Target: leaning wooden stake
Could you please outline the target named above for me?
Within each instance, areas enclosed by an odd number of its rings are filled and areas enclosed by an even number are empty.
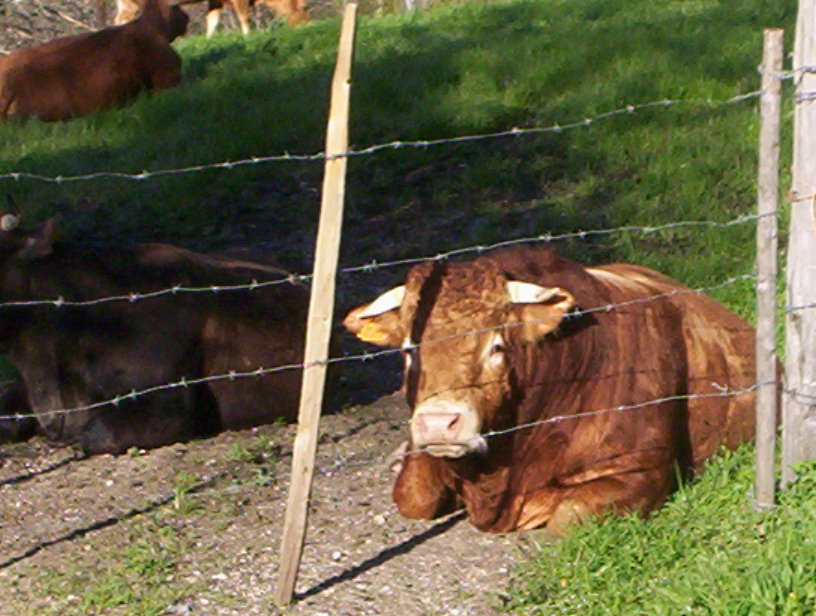
[[[813,67],[816,63],[816,0],[799,0],[793,69],[795,73],[793,182],[789,240],[787,255],[787,283],[785,393],[783,400],[782,465],[782,483],[784,487],[797,477],[792,465],[816,456],[816,306],[816,217],[813,212],[816,201],[816,71]]]
[[[331,101],[326,144],[327,161],[325,168],[320,218],[317,237],[314,275],[312,283],[304,360],[305,364],[299,411],[298,430],[294,446],[290,488],[281,544],[279,578],[275,600],[279,608],[289,604],[292,599],[305,536],[309,500],[317,442],[319,421],[326,375],[328,352],[334,306],[335,282],[341,232],[347,157],[332,158],[347,151],[350,83],[357,3],[350,2],[345,6],[335,72],[332,84]]]
[[[757,265],[758,274],[757,299],[756,362],[757,367],[756,418],[756,447],[755,508],[760,511],[772,508],[774,503],[775,477],[775,445],[777,406],[776,381],[776,302],[778,177],[779,173],[781,74],[783,55],[783,29],[765,29],[764,35],[762,74],[762,92],[760,100],[760,142],[758,188]]]

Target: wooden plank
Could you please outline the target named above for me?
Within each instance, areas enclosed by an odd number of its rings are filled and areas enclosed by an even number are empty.
[[[799,0],[794,58],[795,82],[794,143],[792,200],[787,261],[786,360],[785,364],[786,394],[783,400],[782,467],[782,485],[786,486],[797,477],[791,466],[816,455],[816,329],[816,309],[800,307],[816,304],[816,220],[814,216],[814,202],[816,194],[816,73],[802,68],[816,65],[816,43],[813,29],[816,22],[816,0]]]
[[[348,150],[348,116],[357,4],[349,1],[344,10],[337,60],[332,86],[326,145],[327,161],[325,167],[321,209],[316,246],[316,256],[310,300],[304,361],[305,365],[299,411],[298,430],[294,445],[290,489],[281,543],[279,577],[275,598],[276,603],[280,608],[289,604],[293,595],[305,537],[310,492],[313,475],[319,424],[327,366],[324,362],[328,356],[334,306],[336,274],[342,225],[347,157],[332,158]]]
[[[754,494],[754,505],[757,510],[768,510],[774,506],[776,422],[777,415],[776,326],[777,230],[779,175],[781,85],[780,77],[783,59],[783,29],[765,29],[764,34],[760,109],[761,119],[759,149],[758,192],[757,260],[758,281],[756,290],[757,300],[756,358],[758,388],[756,394],[756,470]]]

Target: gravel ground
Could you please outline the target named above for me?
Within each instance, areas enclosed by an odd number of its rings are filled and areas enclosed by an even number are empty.
[[[183,472],[205,484],[191,495],[202,507],[190,515],[179,514],[173,524],[193,530],[197,541],[182,555],[170,584],[179,584],[179,594],[167,607],[166,614],[243,616],[276,613],[272,607],[277,578],[279,544],[288,487],[293,426],[269,426],[129,455],[77,459],[68,448],[52,448],[39,440],[0,448],[0,615],[46,614],[127,614],[126,607],[102,611],[80,607],[78,595],[54,593],[47,580],[84,573],[94,579],[104,574],[105,553],[117,553],[132,540],[130,522],[142,517],[173,513],[174,480]],[[402,441],[408,412],[401,397],[395,393],[372,404],[323,418],[307,538],[297,585],[297,600],[287,614],[489,615],[501,612],[502,595],[520,556],[514,536],[483,534],[472,528],[461,513],[434,522],[409,521],[398,514],[389,496],[393,475],[383,464],[384,457]],[[252,462],[237,463],[229,453],[239,446],[249,447],[261,437],[270,456],[266,485],[258,486],[244,480],[260,468]]]

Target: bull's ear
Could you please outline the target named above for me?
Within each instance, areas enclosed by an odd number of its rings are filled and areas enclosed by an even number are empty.
[[[399,310],[405,294],[405,287],[401,286],[390,290],[369,303],[352,310],[343,321],[344,326],[357,336],[361,340],[382,346],[399,347],[402,343],[405,337],[399,314]]]
[[[574,296],[570,293],[558,287],[544,287],[529,283],[514,281],[507,281],[507,288],[508,294],[513,305],[514,316],[522,323],[522,335],[525,341],[532,342],[540,339],[547,334],[556,330],[565,316],[576,304]]]
[[[42,226],[39,231],[28,237],[16,255],[18,258],[29,259],[36,259],[46,256],[52,252],[53,244],[57,241],[59,234],[59,216],[55,216],[47,220]]]

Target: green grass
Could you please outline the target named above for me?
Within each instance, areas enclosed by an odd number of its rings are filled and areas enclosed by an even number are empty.
[[[32,574],[41,576],[44,592],[50,607],[44,609],[44,613],[65,616],[69,614],[102,614],[115,613],[124,616],[158,616],[165,613],[169,605],[195,592],[194,583],[180,579],[180,573],[187,571],[183,562],[187,552],[192,550],[197,535],[194,531],[177,529],[161,521],[159,515],[128,522],[128,536],[126,545],[99,553],[100,562],[91,571],[69,563],[62,572],[43,569]]]
[[[561,125],[624,106],[669,98],[688,102],[674,107],[639,111],[563,132],[379,153],[350,160],[342,262],[347,265],[434,254],[452,248],[531,235],[627,225],[645,226],[692,219],[728,220],[754,210],[758,120],[755,101],[712,107],[698,102],[723,99],[758,88],[762,27],[785,26],[789,44],[796,3],[749,0],[735,5],[724,0],[521,0],[451,6],[400,16],[360,18],[352,95],[351,142],[356,148],[396,140],[445,138],[522,127]],[[244,38],[236,34],[188,38],[177,43],[185,62],[185,83],[173,91],[141,99],[128,108],[61,124],[13,123],[0,126],[0,173],[19,169],[54,176],[113,170],[135,172],[286,153],[317,153],[322,148],[339,22],[327,19],[299,29],[276,28]],[[115,179],[56,184],[27,180],[0,182],[21,203],[30,220],[63,211],[67,235],[91,242],[169,241],[205,250],[263,241],[292,270],[310,267],[323,164],[315,162],[280,162],[229,170],[214,170],[138,181]],[[753,224],[725,229],[683,229],[657,234],[624,233],[559,243],[565,253],[588,262],[627,260],[652,266],[697,287],[753,271]],[[753,314],[750,282],[713,293],[744,316]]]
[[[816,463],[801,468],[801,479],[783,494],[776,510],[764,516],[753,511],[750,498],[753,478],[753,457],[748,447],[734,454],[726,454],[711,462],[706,473],[695,483],[680,490],[669,504],[647,521],[636,517],[610,518],[576,528],[562,543],[545,547],[533,562],[523,567],[507,608],[517,614],[631,615],[635,614],[664,615],[684,614],[733,616],[750,615],[813,616],[816,612]]]

